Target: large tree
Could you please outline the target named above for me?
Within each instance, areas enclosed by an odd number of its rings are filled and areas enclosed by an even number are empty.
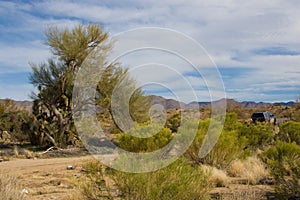
[[[40,143],[49,142],[56,146],[63,146],[72,141],[76,136],[76,132],[74,127],[71,109],[73,105],[72,99],[72,95],[74,83],[74,79],[77,71],[81,68],[84,61],[91,52],[96,48],[101,48],[106,56],[110,49],[110,44],[108,41],[108,33],[103,31],[101,27],[97,25],[90,25],[84,26],[80,25],[71,29],[59,29],[56,27],[49,28],[46,33],[47,39],[46,45],[50,47],[51,51],[54,56],[46,62],[38,65],[32,63],[31,66],[33,71],[30,77],[31,83],[38,88],[38,94],[34,93],[32,96],[34,100],[33,113],[36,117],[35,121],[38,127],[38,134],[40,139]],[[110,100],[113,89],[121,77],[128,76],[127,70],[122,68],[119,64],[111,64],[103,70],[103,74],[97,88],[98,94],[95,102],[103,107],[105,113],[110,115]],[[136,94],[138,100],[135,106],[143,104],[141,107],[145,108],[143,112],[147,109],[147,100],[143,95],[141,90],[137,90]],[[139,116],[134,113],[133,116]]]

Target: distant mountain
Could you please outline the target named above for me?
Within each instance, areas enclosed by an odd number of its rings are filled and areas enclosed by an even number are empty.
[[[17,107],[21,109],[27,110],[31,112],[33,103],[31,102],[33,101],[27,101],[29,100],[23,101],[17,101],[13,100],[16,106]],[[4,99],[0,99],[0,103],[4,104],[6,100]]]
[[[152,103],[163,105],[166,109],[171,109],[180,108],[180,105],[182,105],[181,108],[192,109],[199,107],[197,108],[206,108],[210,107],[211,103],[211,102],[192,102],[187,104],[185,103],[179,102],[175,100],[171,99],[166,99],[160,96],[157,96],[154,95],[150,96],[152,100]],[[228,108],[238,107],[245,108],[258,108],[267,107],[278,104],[280,105],[287,106],[291,106],[295,105],[295,102],[289,101],[291,102],[287,102],[271,103],[261,102],[247,101],[239,102],[233,99],[219,99],[221,100],[213,101],[215,105],[221,104],[226,100],[226,104]]]
[[[297,103],[293,101],[288,101],[290,102],[280,102],[274,103],[274,105],[278,105],[287,106],[293,106]]]
[[[211,102],[192,102],[187,104],[182,102],[177,101],[173,99],[167,99],[163,97],[154,95],[150,95],[149,97],[152,103],[154,104],[158,104],[162,105],[165,109],[176,109],[183,108],[187,109],[202,108],[206,108],[210,107],[211,103]],[[230,108],[236,107],[247,108],[255,108],[268,107],[274,105],[291,106],[295,105],[295,102],[291,101],[287,102],[269,103],[261,102],[247,101],[239,102],[233,99],[221,99],[213,102],[216,106],[219,102],[221,105],[222,101],[226,101],[227,107]],[[16,106],[22,109],[24,109],[30,111],[32,110],[32,101],[14,101]],[[5,101],[4,99],[0,99],[1,104],[2,103],[6,102]]]
[[[184,107],[187,105],[185,103],[181,102],[171,99],[165,99],[165,98],[160,96],[150,95],[149,97],[151,102],[153,103],[151,104],[157,104],[161,105],[166,109],[174,109]]]

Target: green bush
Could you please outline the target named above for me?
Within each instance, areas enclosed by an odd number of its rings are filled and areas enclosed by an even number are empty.
[[[93,161],[95,160],[87,162],[83,167],[83,171],[86,173],[86,178],[80,181],[79,185],[80,191],[79,196],[73,197],[72,199],[88,200],[92,199],[94,200],[109,199],[113,199],[111,192],[111,187],[110,189],[105,179],[105,167],[98,161]]]
[[[17,108],[12,100],[7,99],[3,105],[0,101],[0,133],[3,131],[7,131],[10,136],[10,140],[15,141],[20,141],[25,142],[23,141],[28,141],[29,139],[28,135],[24,129],[24,124],[29,123],[27,124],[32,123],[31,114],[27,111]]]
[[[233,121],[236,125],[237,123],[233,116],[229,116],[229,118],[226,118],[227,122],[225,120],[225,125],[217,142],[213,148],[206,157],[200,159],[198,154],[200,149],[203,144],[204,139],[208,131],[211,122],[212,124],[210,133],[212,134],[208,137],[214,137],[213,134],[217,134],[220,129],[220,124],[214,120],[208,119],[200,121],[198,131],[194,141],[188,150],[186,151],[185,156],[190,160],[197,163],[201,163],[224,169],[228,167],[229,165],[234,159],[243,157],[246,153],[242,150],[246,147],[246,137],[239,137],[239,132],[233,128],[231,128],[228,121]]]
[[[168,200],[179,199],[184,200],[197,199],[202,200],[209,199],[208,194],[211,188],[209,181],[209,174],[205,173],[200,166],[193,167],[183,158],[176,161],[172,164],[167,167],[154,172],[147,173],[133,174],[112,170],[109,172],[109,176],[113,179],[117,186],[120,192],[121,199],[150,200],[154,200],[161,199]]]
[[[258,123],[254,124],[246,125],[248,124],[242,124],[239,128],[239,137],[245,137],[247,140],[247,144],[248,148],[252,150],[257,150],[255,149],[260,148],[262,149],[267,146],[271,144],[274,140],[274,136],[273,131],[274,127],[272,124],[268,123]]]
[[[180,127],[181,121],[181,114],[179,113],[177,113],[173,115],[167,120],[166,125],[166,127],[171,129],[172,132],[177,132],[178,128]]]
[[[287,143],[279,141],[278,140],[277,145],[271,147],[265,151],[262,155],[262,159],[269,167],[271,171],[271,175],[275,178],[276,184],[275,188],[278,195],[280,199],[287,199],[290,197],[296,197],[294,196],[300,197],[300,147],[295,143]]]
[[[125,150],[132,152],[151,152],[161,148],[168,144],[172,139],[172,134],[170,129],[166,128],[159,129],[161,128],[157,126],[145,126],[141,125],[143,126],[137,126],[131,130],[130,130],[129,134],[126,133],[118,135],[117,140],[119,147]],[[149,135],[154,135],[150,137],[144,137]],[[134,137],[136,136],[142,136],[140,137]]]
[[[292,121],[285,123],[281,125],[280,124],[280,129],[279,136],[280,140],[287,142],[296,142],[299,146],[300,144],[300,122],[297,122]]]

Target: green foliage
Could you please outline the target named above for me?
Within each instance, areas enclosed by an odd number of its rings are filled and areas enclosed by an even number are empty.
[[[0,101],[0,132],[1,134],[4,130],[5,131],[9,134],[10,138],[10,140],[15,141],[20,141],[24,142],[28,141],[28,135],[27,135],[25,130],[24,129],[24,124],[31,123],[32,118],[31,117],[30,113],[28,111],[22,110],[17,108],[12,100],[7,99],[3,105]]]
[[[168,144],[172,139],[172,135],[171,130],[167,128],[162,128],[161,131],[159,126],[152,125],[150,126],[146,125],[139,125],[129,131],[131,132],[118,135],[117,139],[118,141],[118,145],[123,149],[132,152],[151,152],[153,151],[161,148]],[[140,137],[143,135],[146,136],[150,135],[154,135],[150,137],[143,137],[145,138]],[[141,136],[139,137],[134,137],[136,136]]]
[[[121,194],[121,199],[150,200],[162,199],[166,200],[179,199],[186,200],[195,199],[209,199],[208,194],[210,190],[211,186],[209,182],[209,175],[204,172],[200,166],[191,167],[185,159],[180,159],[175,162],[167,167],[154,172],[139,174],[134,174],[124,173],[119,171],[113,170],[110,171],[109,175],[115,182]]]
[[[299,183],[300,177],[300,147],[295,143],[287,143],[278,141],[276,145],[271,147],[264,152],[263,151],[262,157],[263,161],[268,165],[271,170],[271,175],[275,178],[276,182],[276,191],[280,199],[287,199],[290,197],[300,197],[300,181]]]
[[[173,115],[169,118],[168,119],[166,125],[166,127],[170,128],[172,132],[177,132],[179,125],[180,127],[181,121],[181,113],[177,113]]]
[[[96,200],[109,199],[113,199],[113,198],[110,192],[110,188],[108,188],[104,177],[105,169],[106,168],[97,161],[90,161],[83,166],[83,170],[86,174],[86,180],[82,180],[80,184],[81,194],[80,198],[76,197],[79,199],[84,199],[89,200],[91,199]]]
[[[247,125],[249,124],[244,124],[239,127],[239,133],[240,137],[244,137],[247,138],[247,146],[252,150],[257,150],[255,149],[260,148],[262,149],[267,146],[271,144],[274,140],[274,135],[273,131],[274,127],[271,123],[255,123],[257,124],[253,124]]]
[[[211,128],[210,134],[216,134],[220,130],[218,126],[219,126],[215,119],[207,119],[199,122],[199,128],[195,140],[185,154],[186,157],[190,160],[197,163],[200,162],[209,165],[224,169],[227,168],[232,161],[245,155],[244,149],[246,145],[246,141],[247,141],[245,137],[240,137],[238,131],[230,126],[231,122],[235,127],[237,123],[235,115],[226,116],[224,129],[223,129],[219,138],[217,142],[213,148],[206,157],[200,159],[198,154],[201,146],[208,131],[209,126],[211,125],[210,130]],[[213,135],[208,137],[214,137]]]
[[[75,74],[89,53],[98,45],[103,44],[108,37],[107,33],[103,32],[100,26],[94,25],[85,26],[79,26],[75,27],[71,30],[67,29],[60,30],[55,27],[49,28],[46,33],[47,39],[46,45],[50,47],[55,58],[49,59],[47,63],[43,63],[39,65],[31,64],[32,70],[33,71],[30,77],[30,80],[33,85],[38,88],[38,94],[33,94],[34,104],[33,112],[37,119],[38,126],[47,138],[47,141],[57,146],[63,146],[68,143],[68,139],[74,132],[74,126],[72,122],[72,116],[71,111],[72,103],[72,96]]]
[[[38,143],[50,143],[56,146],[63,146],[74,143],[77,138],[76,132],[73,120],[72,109],[75,110],[80,107],[82,102],[72,102],[75,75],[82,66],[88,55],[94,55],[97,48],[97,56],[91,56],[91,63],[98,66],[101,77],[96,88],[97,92],[95,99],[95,104],[101,106],[103,114],[108,114],[109,122],[113,124],[111,115],[110,114],[112,93],[117,84],[120,79],[125,79],[128,86],[135,87],[135,81],[129,78],[128,70],[124,69],[118,64],[112,64],[107,67],[105,66],[106,58],[111,48],[108,38],[108,34],[98,25],[93,25],[81,26],[75,26],[72,30],[66,29],[59,29],[55,27],[49,28],[46,33],[47,39],[46,45],[49,46],[54,56],[45,63],[39,65],[31,64],[32,72],[30,80],[33,85],[38,88],[38,93],[32,95],[34,102],[33,112],[36,118],[36,129],[43,133],[41,134],[35,134],[40,142]],[[145,114],[147,110],[147,100],[140,89],[137,89],[130,101],[131,109],[131,115],[135,120],[140,121],[146,120]]]
[[[281,141],[290,142],[294,142],[299,145],[300,145],[300,122],[288,121],[290,122],[285,123],[280,125],[280,128],[279,137]]]

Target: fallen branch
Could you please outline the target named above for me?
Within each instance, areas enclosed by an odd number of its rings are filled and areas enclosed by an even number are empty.
[[[52,150],[56,149],[57,150],[61,150],[59,151],[63,150],[63,149],[53,146],[49,148],[45,151],[38,154],[41,155],[42,155]]]

